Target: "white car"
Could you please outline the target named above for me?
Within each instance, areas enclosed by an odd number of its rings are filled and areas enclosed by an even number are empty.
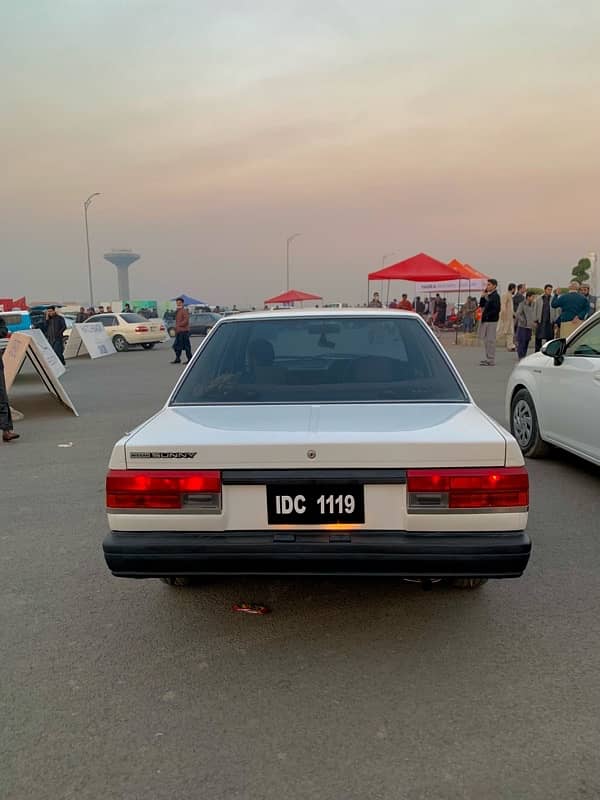
[[[425,323],[414,313],[363,309],[329,312],[322,309],[254,313],[223,318],[213,328],[182,375],[164,408],[114,445],[106,482],[106,501],[110,533],[102,548],[113,575],[134,578],[159,577],[174,586],[204,574],[335,574],[392,575],[429,581],[445,579],[471,589],[489,578],[520,577],[527,564],[532,546],[525,531],[528,517],[529,485],[523,457],[513,437],[475,405],[456,369]]]
[[[99,321],[104,327],[116,350],[120,352],[128,350],[131,346],[140,345],[145,349],[152,349],[156,343],[164,342],[168,337],[164,323],[161,319],[147,319],[140,314],[127,312],[119,313],[109,313],[97,314],[85,320],[85,324]]]
[[[557,339],[546,343],[540,351],[520,361],[511,374],[507,388],[506,411],[511,429],[524,454],[529,457],[541,457],[547,453],[550,445],[558,446],[600,466],[600,311],[585,322],[567,339]]]

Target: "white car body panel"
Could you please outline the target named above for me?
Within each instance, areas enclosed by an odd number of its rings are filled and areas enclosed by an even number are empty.
[[[511,400],[516,390],[521,386],[527,389],[534,403],[542,439],[547,442],[600,465],[600,429],[599,420],[600,398],[600,358],[566,355],[562,364],[558,366],[554,364],[554,359],[539,352],[525,358],[516,365],[509,379],[506,397],[506,417],[510,425]],[[598,312],[569,337],[568,344],[577,339],[590,328],[600,325],[600,312]]]
[[[506,437],[477,406],[466,404],[362,404],[207,406],[184,406],[165,408],[127,440],[127,468],[134,469],[140,462],[131,459],[131,451],[169,449],[196,453],[193,459],[186,460],[185,466],[203,469],[250,468],[300,468],[315,466],[323,468],[368,467],[437,467],[456,466],[459,449],[461,466],[504,466],[506,457]],[[144,469],[181,468],[181,462],[150,459],[143,462]],[[312,465],[307,460],[307,446],[317,450],[317,458]]]
[[[320,468],[394,468],[522,466],[524,460],[513,438],[472,403],[458,404],[399,404],[199,406],[167,407],[115,446],[110,469],[250,469],[291,469],[312,466]],[[407,514],[406,487],[398,485],[366,485],[365,490],[365,523],[356,529],[374,530],[390,528],[409,531],[508,531],[526,528],[527,512],[436,514]],[[110,528],[116,531],[147,531],[174,530],[186,532],[268,529],[265,486],[223,486],[223,510],[221,514],[167,513],[109,513]],[[192,459],[132,458],[132,454],[162,451],[194,454]],[[311,463],[307,459],[307,448],[317,451],[317,459]],[[288,529],[317,530],[321,527],[301,525]],[[510,464],[506,456],[510,442]]]

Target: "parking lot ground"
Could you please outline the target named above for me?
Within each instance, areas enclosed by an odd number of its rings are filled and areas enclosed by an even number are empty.
[[[157,582],[113,579],[102,561],[101,542],[106,530],[103,483],[112,442],[161,406],[181,367],[169,364],[172,351],[162,345],[153,351],[132,351],[96,361],[76,360],[62,380],[80,413],[77,419],[59,406],[28,371],[19,376],[10,399],[27,417],[17,427],[23,439],[0,447],[0,481],[0,641],[0,796],[6,800],[204,799],[418,800],[596,798],[600,796],[600,470],[562,453],[531,464],[533,558],[523,579],[491,582],[476,593],[437,588],[429,592],[394,579],[214,578],[190,589],[176,590]],[[497,368],[479,368],[480,349],[449,346],[449,350],[481,407],[504,423],[504,388],[515,356],[500,351]],[[234,614],[230,606],[239,600],[267,603],[273,613],[260,618]]]

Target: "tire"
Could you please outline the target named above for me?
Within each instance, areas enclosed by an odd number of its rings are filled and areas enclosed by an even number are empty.
[[[179,588],[191,585],[191,578],[183,576],[178,577],[176,576],[168,576],[166,577],[161,577],[160,580],[167,585]]]
[[[149,350],[155,347],[155,343],[142,343],[142,348],[146,350]]]
[[[112,340],[112,342],[117,352],[123,352],[128,350],[129,346],[127,342],[123,336],[119,335],[115,335]]]
[[[175,328],[172,328],[172,327],[168,329],[168,333],[171,338],[175,338],[176,334]]]
[[[548,454],[550,447],[541,437],[539,430],[539,425],[534,403],[527,389],[519,389],[514,395],[511,402],[510,427],[512,434],[515,438],[524,456],[531,458],[541,458]]]
[[[449,579],[449,583],[452,587],[467,590],[472,590],[477,589],[487,583],[488,579],[487,578],[467,577],[465,578],[455,578]]]

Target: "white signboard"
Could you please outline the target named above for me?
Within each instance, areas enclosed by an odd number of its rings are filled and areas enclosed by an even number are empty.
[[[69,338],[64,354],[65,358],[73,358],[84,355],[88,355],[93,359],[117,353],[111,341],[110,340],[102,323],[90,323],[83,324],[79,323],[73,326]]]
[[[460,280],[453,280],[437,282],[425,282],[416,284],[415,291],[415,295],[423,295],[448,292],[455,292],[468,293],[479,292],[484,290],[487,283],[487,279],[462,279]]]
[[[58,378],[66,371],[65,367],[59,359],[46,337],[40,329],[31,329],[19,332],[34,339],[39,350],[44,353],[45,359],[54,374]]]
[[[71,400],[59,381],[59,377],[55,372],[47,357],[50,351],[62,369],[61,375],[65,370],[61,363],[40,330],[14,333],[2,355],[4,367],[6,386],[9,391],[26,358],[31,362],[48,391],[67,408],[77,416],[79,416]],[[43,346],[36,334],[40,334],[46,343],[47,347]]]

